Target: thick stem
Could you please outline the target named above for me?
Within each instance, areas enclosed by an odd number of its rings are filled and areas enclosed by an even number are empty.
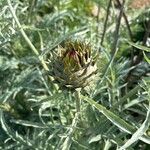
[[[80,109],[81,104],[80,93],[80,89],[77,89],[75,92],[76,106],[76,112],[80,113],[81,107]]]
[[[77,128],[78,121],[80,117],[80,110],[81,112],[80,105],[81,105],[80,92],[81,89],[77,89],[74,94],[76,101],[76,112],[73,120],[72,121],[71,127],[70,128],[67,134],[67,137],[64,142],[62,146],[62,150],[69,150],[71,146],[72,142],[72,137],[75,131],[76,131],[76,126]]]
[[[71,126],[67,134],[67,137],[64,142],[62,146],[62,150],[69,150],[71,146],[72,142],[72,137],[76,129],[77,124],[78,122],[79,114],[80,113],[76,112],[74,119],[73,118]]]

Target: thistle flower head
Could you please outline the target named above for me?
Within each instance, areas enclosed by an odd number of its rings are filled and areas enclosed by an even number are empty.
[[[68,41],[70,42],[66,42],[63,47],[59,47],[57,56],[53,62],[52,67],[53,67],[52,71],[52,75],[57,82],[62,86],[64,87],[64,86],[71,89],[82,88],[86,87],[87,86],[93,81],[97,71],[97,67],[95,62],[96,60],[92,55],[92,51],[90,45],[77,41],[73,41],[75,42]]]

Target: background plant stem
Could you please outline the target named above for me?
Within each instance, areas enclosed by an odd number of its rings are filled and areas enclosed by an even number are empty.
[[[13,8],[10,0],[7,0],[8,5],[11,13],[18,27],[19,28],[22,35],[26,42],[34,53],[38,58],[40,61],[43,67],[46,71],[49,71],[49,69],[42,57],[39,56],[39,52],[38,51],[32,43],[23,29],[17,17]]]

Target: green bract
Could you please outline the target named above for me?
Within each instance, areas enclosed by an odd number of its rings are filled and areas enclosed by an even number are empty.
[[[94,79],[97,72],[97,67],[95,61],[96,63],[96,58],[92,56],[92,52],[91,47],[87,44],[77,41],[73,41],[75,42],[66,42],[63,47],[59,47],[57,57],[53,60],[52,65],[52,75],[57,82],[62,86],[64,87],[64,86],[71,89],[82,88],[89,86]]]

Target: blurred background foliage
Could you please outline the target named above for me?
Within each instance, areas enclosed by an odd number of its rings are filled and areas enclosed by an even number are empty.
[[[54,0],[13,0],[12,5],[20,24],[28,37],[45,61],[52,60],[53,55],[57,52],[58,45],[62,45],[67,39],[80,40],[89,43],[94,51],[98,52],[100,56],[98,61],[99,75],[98,83],[88,92],[84,94],[88,97],[94,99],[97,103],[102,105],[133,126],[139,131],[144,126],[143,130],[141,131],[142,135],[137,136],[136,141],[131,140],[133,144],[127,146],[127,149],[150,150],[150,132],[148,119],[149,115],[150,87],[150,66],[143,56],[143,50],[135,47],[127,42],[128,41],[144,46],[144,50],[150,47],[150,36],[149,32],[150,26],[150,0],[127,0],[124,5],[124,11],[119,22],[119,16],[123,0]],[[56,89],[53,82],[49,79],[48,72],[45,71],[39,60],[23,37],[10,11],[8,4],[8,0],[0,0],[0,96],[0,149],[7,150],[24,150],[28,149],[45,150],[61,149],[82,150],[86,149],[95,150],[114,150],[124,145],[131,137],[134,132],[130,134],[117,127],[115,122],[111,121],[91,105],[83,101],[81,105],[81,118],[78,123],[73,134],[69,134],[72,129],[72,125],[76,110],[75,97],[71,91]],[[143,142],[140,137],[144,134],[149,142]],[[66,139],[71,136],[71,140],[66,145]],[[149,50],[144,54],[150,59]]]

